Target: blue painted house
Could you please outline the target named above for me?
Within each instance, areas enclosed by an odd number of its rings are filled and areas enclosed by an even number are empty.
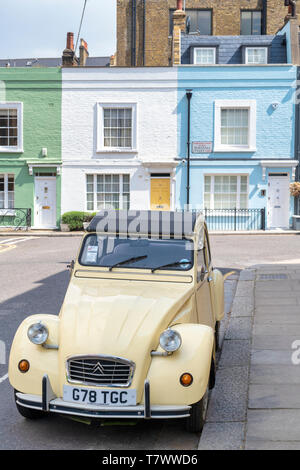
[[[181,64],[178,69],[178,161],[176,184],[176,208],[183,208],[188,201],[193,208],[206,209],[208,223],[211,229],[218,228],[217,224],[226,222],[228,229],[290,228],[295,203],[289,192],[290,182],[294,181],[296,168],[299,162],[295,158],[294,140],[295,118],[295,92],[297,67],[291,64],[290,26],[288,22],[275,36],[217,36],[181,35]]]

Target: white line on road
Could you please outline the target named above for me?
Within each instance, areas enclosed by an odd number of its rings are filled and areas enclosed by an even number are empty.
[[[8,372],[7,374],[0,378],[0,383],[4,382],[8,377]]]
[[[23,242],[34,239],[35,238],[40,238],[38,237],[29,237],[21,238],[21,240],[18,236],[18,238],[15,238],[7,239],[3,241],[2,242],[0,238],[0,244],[2,244],[9,245]]]

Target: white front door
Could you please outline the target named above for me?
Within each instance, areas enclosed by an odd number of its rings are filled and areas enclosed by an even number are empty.
[[[289,185],[289,176],[269,176],[268,191],[268,204],[267,208],[268,222],[268,228],[289,228],[289,208],[290,204]]]
[[[34,226],[36,228],[47,229],[51,229],[56,228],[56,177],[35,177],[35,203]]]

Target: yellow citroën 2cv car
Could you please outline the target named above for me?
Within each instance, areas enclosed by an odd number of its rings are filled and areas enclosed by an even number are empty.
[[[137,211],[100,211],[91,222],[83,238],[77,260],[71,264],[70,281],[59,316],[42,314],[27,317],[18,328],[11,349],[9,364],[9,379],[14,390],[17,409],[25,418],[36,419],[51,413],[96,419],[160,419],[183,418],[188,431],[200,432],[204,424],[207,406],[208,392],[215,382],[215,354],[218,343],[218,327],[224,313],[224,285],[222,273],[212,267],[208,234],[203,215],[193,212]]]

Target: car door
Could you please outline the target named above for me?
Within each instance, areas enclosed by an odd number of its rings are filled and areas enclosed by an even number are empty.
[[[209,251],[206,246],[205,239],[203,240],[202,234],[199,234],[197,244],[197,250],[196,254],[197,262],[197,278],[196,297],[198,320],[199,324],[204,324],[214,328],[215,324],[211,300],[210,283],[210,259],[208,255]]]
[[[214,322],[219,321],[223,318],[224,314],[224,279],[222,274],[218,269],[213,268],[212,263],[210,247],[209,239],[207,230],[206,228],[204,232],[205,244],[205,251],[208,262],[209,268],[208,280],[210,288],[210,292],[212,309],[213,314]]]

